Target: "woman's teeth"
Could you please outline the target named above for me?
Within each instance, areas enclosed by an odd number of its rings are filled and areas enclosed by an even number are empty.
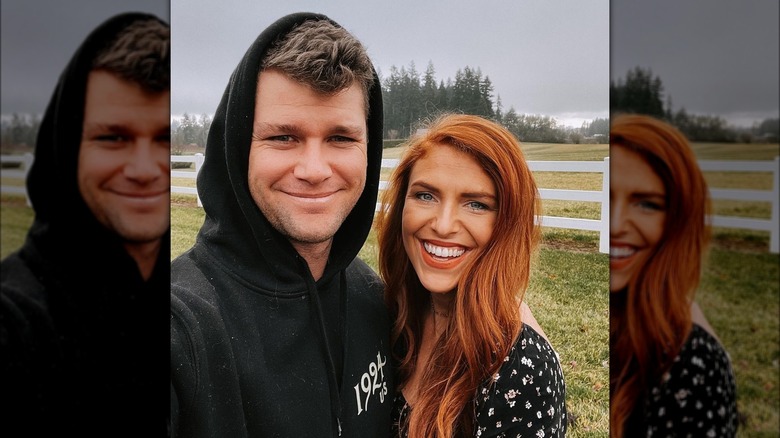
[[[460,256],[465,253],[465,249],[461,247],[442,247],[438,246],[425,242],[424,243],[424,248],[429,254],[434,255],[438,257],[449,258],[455,258]]]

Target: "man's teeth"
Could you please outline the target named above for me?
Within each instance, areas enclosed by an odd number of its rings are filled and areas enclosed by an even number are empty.
[[[636,249],[632,247],[619,246],[619,247],[612,246],[610,249],[610,257],[621,258],[628,257],[632,255],[636,252]]]
[[[424,242],[424,247],[427,252],[438,257],[449,258],[453,258],[461,256],[465,253],[465,249],[458,247],[444,247],[436,246],[426,242]]]

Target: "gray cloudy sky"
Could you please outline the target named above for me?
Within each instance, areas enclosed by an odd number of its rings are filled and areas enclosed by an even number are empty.
[[[291,12],[306,11],[324,13],[353,33],[364,43],[380,74],[388,76],[391,66],[408,66],[413,60],[418,71],[424,72],[429,61],[435,66],[437,79],[454,78],[458,68],[479,67],[484,75],[489,76],[505,110],[514,107],[517,112],[550,115],[562,122],[580,126],[583,120],[608,116],[609,52],[609,0],[489,0],[485,1],[447,0],[423,1],[412,0],[378,1],[354,0],[324,1],[309,0],[287,1],[250,1],[172,0],[171,5],[172,40],[172,113],[213,114],[234,68],[257,35],[276,19]]]
[[[421,73],[432,60],[438,79],[454,78],[457,68],[479,67],[491,79],[505,109],[513,106],[518,112],[550,115],[576,126],[583,120],[607,116],[609,74],[622,78],[629,69],[640,65],[660,76],[675,108],[685,107],[690,112],[724,116],[734,123],[749,124],[751,120],[778,116],[778,14],[778,0],[656,0],[649,2],[630,0],[488,0],[380,1],[358,0],[233,0],[222,2],[207,0],[173,0],[170,6],[172,29],[172,113],[213,114],[230,74],[249,45],[265,27],[286,13],[301,11],[323,12],[343,25],[365,43],[381,74],[388,75],[391,66],[408,66],[412,60]],[[3,0],[1,15],[0,79],[2,112],[42,113],[64,66],[86,35],[109,16],[125,10],[148,11],[168,20],[169,2],[160,0],[114,1],[92,0],[47,1]]]
[[[614,78],[625,77],[627,71],[637,66],[650,69],[661,78],[675,110],[683,107],[690,113],[718,115],[735,124],[751,125],[753,120],[778,116],[779,82],[780,74],[778,69],[780,12],[778,0],[655,0],[651,1],[611,0],[611,72]]]
[[[78,47],[90,32],[107,19],[121,12],[149,12],[169,22],[169,2],[165,0],[108,1],[102,0],[34,0],[2,0],[0,8],[0,73],[1,109],[3,114],[17,112],[21,113],[42,114],[51,97],[60,74]]]

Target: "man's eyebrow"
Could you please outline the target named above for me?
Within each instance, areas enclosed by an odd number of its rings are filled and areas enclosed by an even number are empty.
[[[360,136],[365,135],[366,131],[363,127],[359,126],[342,125],[338,125],[331,131],[335,134],[344,134],[352,136]]]
[[[89,133],[100,132],[123,133],[129,132],[131,130],[126,126],[118,124],[94,123],[85,123],[83,129],[83,133],[91,132]]]
[[[283,132],[294,133],[299,130],[294,125],[286,124],[275,124],[264,122],[254,123],[254,131],[263,133],[268,132]]]
[[[283,124],[277,124],[265,122],[254,123],[253,132],[262,134],[273,133],[284,133],[297,134],[302,130],[295,125],[282,123]],[[337,125],[331,128],[330,133],[337,135],[360,136],[366,136],[366,130],[363,126],[351,125]]]

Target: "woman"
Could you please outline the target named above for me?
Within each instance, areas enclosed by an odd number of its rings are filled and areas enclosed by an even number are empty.
[[[616,117],[611,126],[610,225],[610,282],[611,352],[610,381],[611,399],[610,428],[611,436],[734,436],[736,427],[736,412],[734,380],[728,357],[693,300],[699,282],[702,259],[709,237],[709,228],[705,220],[710,208],[706,183],[685,137],[674,127],[650,117],[633,115]]]
[[[392,340],[397,355],[400,389],[396,396],[394,436],[425,437],[482,436],[564,436],[566,428],[565,387],[558,358],[529,312],[521,303],[528,283],[532,255],[538,242],[539,230],[535,224],[540,204],[535,182],[515,138],[505,128],[476,116],[450,115],[438,119],[426,132],[412,139],[384,194],[384,208],[378,220],[379,258],[380,272],[386,283],[385,301],[395,316]]]

